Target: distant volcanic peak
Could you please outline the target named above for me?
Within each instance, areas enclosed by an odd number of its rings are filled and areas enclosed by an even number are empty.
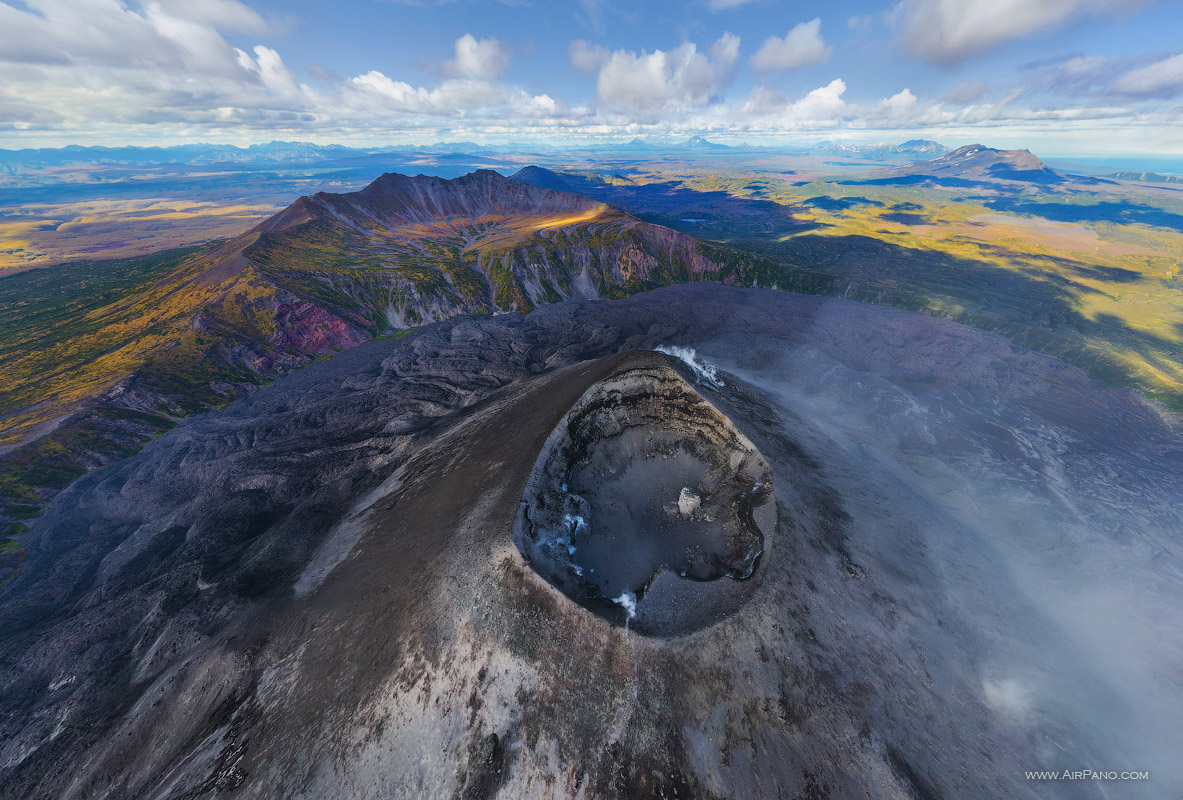
[[[919,139],[912,139],[902,143],[895,148],[897,152],[912,154],[920,153],[942,155],[952,152],[951,148],[945,146],[933,140]]]
[[[702,149],[727,149],[728,146],[711,141],[700,135],[693,136],[684,143],[683,147]]]
[[[1001,150],[987,147],[980,144],[965,145],[946,155],[928,162],[931,166],[946,165],[952,166],[967,165],[988,167],[996,164],[1004,164],[1015,170],[1028,170],[1049,169],[1042,161],[1028,150]]]
[[[520,169],[508,178],[510,180],[530,182],[526,179],[540,178],[551,179],[560,181],[565,177],[565,173],[560,172],[544,167],[536,165],[528,165]]]
[[[571,187],[564,175],[549,169],[535,165],[530,165],[520,169],[511,176],[511,180],[528,184],[540,188],[546,188],[562,192],[569,192]]]
[[[929,160],[916,162],[881,173],[885,176],[968,180],[982,182],[1011,182],[1049,186],[1054,186],[1076,180],[1086,180],[1062,174],[1048,167],[1036,156],[1027,150],[999,150],[979,144],[962,146],[951,153]]]

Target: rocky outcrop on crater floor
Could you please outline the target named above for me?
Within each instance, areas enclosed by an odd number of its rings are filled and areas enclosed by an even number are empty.
[[[733,615],[759,582],[758,561],[770,542],[776,519],[770,468],[754,445],[665,361],[668,357],[656,353],[632,358],[629,367],[590,387],[549,436],[529,480],[515,527],[514,539],[533,568],[568,596],[594,612],[643,634],[676,636]]]

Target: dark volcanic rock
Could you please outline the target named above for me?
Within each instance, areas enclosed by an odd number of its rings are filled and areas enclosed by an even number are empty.
[[[529,481],[515,525],[514,540],[533,568],[567,595],[592,610],[645,634],[676,635],[703,627],[736,612],[758,584],[757,563],[777,522],[769,466],[754,445],[681,377],[665,355],[641,351],[629,355],[610,377],[590,387],[547,440]]]
[[[440,322],[407,339],[371,341],[164,434],[137,455],[76,481],[33,526],[24,568],[0,592],[0,795],[7,797],[959,797],[1162,797],[1178,794],[1179,698],[1183,437],[1133,393],[1103,387],[1057,360],[1017,349],[1000,337],[920,315],[826,298],[697,285],[673,287],[620,301],[557,304],[531,314]],[[572,600],[523,560],[512,536],[523,496],[549,436],[589,390],[634,368],[658,368],[673,387],[683,381],[748,439],[768,467],[777,513],[746,598],[725,617],[681,635],[637,636]],[[1150,782],[1027,782],[1024,769],[1149,769]],[[628,352],[662,345],[694,346],[720,369],[714,383],[700,363]]]

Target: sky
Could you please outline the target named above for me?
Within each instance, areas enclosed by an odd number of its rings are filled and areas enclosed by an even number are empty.
[[[0,148],[96,144],[253,143],[279,139],[360,145],[470,141],[493,144],[544,142],[558,145],[643,138],[665,140],[697,134],[725,143],[809,144],[824,140],[895,141],[920,136],[953,145],[979,141],[996,147],[1028,147],[1047,155],[1183,153],[1183,0],[858,0],[854,2],[766,0],[683,0],[679,3],[602,0],[419,0],[0,0]]]

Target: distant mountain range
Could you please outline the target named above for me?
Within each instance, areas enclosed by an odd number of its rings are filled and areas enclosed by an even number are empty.
[[[512,163],[503,157],[528,154],[558,163],[563,153],[588,155],[600,152],[642,157],[705,157],[713,153],[725,154],[821,156],[897,164],[938,158],[955,152],[950,148],[933,140],[914,139],[898,143],[850,143],[831,141],[812,147],[785,145],[722,144],[699,134],[680,140],[648,139],[637,137],[622,143],[596,143],[561,146],[546,143],[484,144],[469,141],[441,142],[425,145],[402,144],[366,147],[275,141],[242,147],[222,144],[190,144],[161,147],[122,146],[114,147],[73,145],[57,148],[0,150],[0,174],[17,175],[26,172],[72,166],[107,166],[150,167],[156,165],[214,166],[235,171],[283,166],[375,166],[389,168],[397,164],[488,166],[498,168]],[[1152,172],[1160,167],[1143,159],[1125,159],[1131,164],[1114,164],[1114,179],[1174,183],[1179,180]],[[980,150],[991,150],[980,145],[969,145]]]
[[[935,158],[949,153],[953,150],[932,140],[912,139],[897,145],[884,143],[868,144],[848,144],[837,142],[829,142],[815,148],[812,152],[819,155],[842,156],[875,160],[883,160],[894,157],[907,156],[913,160]]]
[[[949,148],[929,140],[912,140],[898,144],[855,145],[831,142],[810,150],[783,146],[727,145],[696,135],[681,141],[645,140],[637,137],[625,143],[581,145],[575,147],[491,145],[468,142],[441,142],[428,145],[397,145],[366,147],[278,141],[241,147],[221,144],[190,144],[161,147],[124,146],[116,147],[70,145],[65,147],[10,150],[0,150],[0,173],[17,174],[27,171],[79,165],[121,165],[142,167],[156,165],[219,165],[230,168],[268,167],[282,165],[329,165],[335,162],[355,162],[376,157],[404,156],[434,163],[470,159],[475,155],[491,156],[525,152],[605,152],[669,154],[741,152],[773,152],[826,155],[877,160],[912,160],[937,156],[950,152]]]
[[[53,488],[22,465],[53,462],[58,483],[125,453],[181,416],[216,405],[294,367],[377,336],[460,315],[521,311],[568,298],[615,298],[677,282],[771,283],[772,262],[701,242],[683,233],[645,222],[588,197],[536,187],[485,169],[452,180],[387,173],[357,193],[308,195],[242,235],[180,264],[172,272],[111,304],[39,329],[20,351],[6,354],[0,376],[8,388],[0,439],[17,448],[0,456],[0,518],[6,503],[29,503]],[[7,281],[35,281],[39,276],[16,276]]]
[[[161,164],[204,164],[225,163],[248,164],[291,163],[314,163],[354,155],[381,152],[376,149],[358,149],[337,145],[319,145],[310,143],[274,141],[270,143],[239,147],[233,145],[193,144],[159,147],[125,146],[121,147],[79,146],[14,150],[0,150],[0,169],[11,171],[19,167],[48,167],[85,164],[119,164],[138,165]]]
[[[1152,172],[1119,171],[1106,176],[1112,179],[1152,183],[1160,183],[1183,184],[1183,177],[1177,176],[1167,176]]]
[[[560,148],[532,144],[528,146],[484,145],[473,142],[441,142],[428,145],[396,145],[376,147],[355,147],[298,142],[274,141],[245,147],[219,144],[190,144],[161,147],[122,146],[118,147],[72,145],[58,148],[42,148],[0,151],[0,173],[16,174],[30,170],[83,165],[122,165],[139,167],[157,165],[218,165],[241,168],[287,165],[323,165],[392,156],[424,159],[432,163],[471,160],[474,155],[490,156],[528,150],[532,153],[558,152]],[[649,152],[722,151],[736,149],[730,146],[713,142],[700,135],[678,142],[649,141],[637,138],[625,143],[584,146],[570,149],[630,152]]]
[[[390,168],[401,164],[426,169],[437,164],[447,175],[452,164],[460,170],[481,166],[502,168],[513,162],[506,159],[521,148],[461,142],[359,148],[336,145],[277,141],[245,147],[214,144],[195,144],[166,147],[68,147],[0,151],[0,172],[12,175],[70,166],[119,166],[186,165],[236,170],[306,165],[327,168]],[[703,158],[713,154],[758,154],[773,153],[823,156],[905,165],[880,177],[902,177],[915,174],[921,163],[925,174],[934,177],[993,181],[1010,180],[1051,186],[1065,180],[1065,174],[1053,170],[1026,151],[997,150],[977,144],[953,150],[933,140],[915,139],[899,143],[852,144],[830,141],[811,149],[796,149],[776,146],[728,145],[698,135],[679,141],[636,139],[619,144],[581,145],[570,152],[592,153],[600,151],[645,158]],[[1117,179],[1175,183],[1176,179],[1128,170],[1112,176]],[[556,158],[560,150],[552,147],[548,160]]]
[[[191,144],[162,147],[123,146],[119,147],[83,146],[13,150],[0,150],[0,173],[13,174],[28,170],[81,165],[116,165],[143,166],[176,164],[193,165],[222,165],[238,167],[264,167],[280,165],[309,165],[351,161],[377,156],[431,157],[440,162],[475,154],[491,154],[512,151],[513,148],[497,147],[467,142],[446,142],[429,145],[404,145],[361,148],[338,145],[322,145],[313,143],[274,141],[245,147],[216,144]]]

